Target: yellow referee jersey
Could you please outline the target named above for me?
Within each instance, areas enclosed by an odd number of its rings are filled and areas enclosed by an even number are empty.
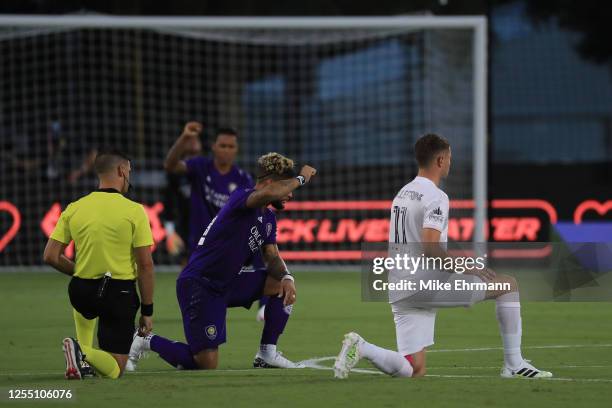
[[[75,269],[74,276],[85,279],[92,279],[101,278],[107,271],[111,273],[113,279],[128,280],[136,279],[137,273],[133,248],[153,245],[153,239],[148,218],[142,205],[128,199],[113,189],[103,191],[96,191],[68,205],[62,213],[50,238],[66,244],[74,240],[76,252]]]

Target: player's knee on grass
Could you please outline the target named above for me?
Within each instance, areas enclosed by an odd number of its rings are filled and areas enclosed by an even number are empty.
[[[119,376],[120,378],[123,374],[128,360],[129,355],[112,354],[113,358],[116,360],[119,367],[120,373],[119,371]]]
[[[412,366],[413,370],[412,377],[421,377],[425,376],[426,372],[426,368],[425,349],[408,356],[405,357]]]
[[[424,377],[426,374],[426,369],[425,364],[418,369],[415,369],[413,372],[412,377],[415,378],[420,377]]]
[[[193,356],[194,360],[196,363],[199,369],[209,370],[216,369],[218,365],[218,349],[213,349],[209,350],[204,350]]]

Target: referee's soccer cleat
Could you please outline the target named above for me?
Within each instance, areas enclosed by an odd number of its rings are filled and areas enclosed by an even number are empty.
[[[81,373],[82,377],[96,377],[97,375],[95,369],[91,366],[84,360],[82,360],[81,365]],[[83,359],[87,356],[83,355]]]
[[[359,361],[361,357],[359,351],[359,343],[364,341],[356,332],[350,332],[345,335],[340,352],[335,360],[334,367],[334,374],[335,378],[343,379],[347,378],[349,373]]]
[[[77,341],[75,339],[68,337],[63,340],[62,347],[66,363],[66,367],[65,378],[71,380],[80,380],[84,378],[85,374],[83,370],[84,356]]]
[[[551,378],[554,376],[551,372],[539,370],[529,363],[528,360],[523,360],[523,364],[515,369],[511,369],[505,366],[502,369],[500,375],[503,378],[521,378],[532,379]]]
[[[253,364],[253,368],[283,368],[292,369],[305,368],[305,365],[301,363],[296,363],[284,357],[281,352],[275,351],[272,353],[266,353],[258,351],[255,357]]]
[[[138,330],[136,330],[133,337],[133,341],[129,353],[128,360],[125,367],[126,371],[136,371],[139,360],[146,357],[147,353],[150,349],[150,340],[153,335],[151,334],[145,337],[138,336]]]

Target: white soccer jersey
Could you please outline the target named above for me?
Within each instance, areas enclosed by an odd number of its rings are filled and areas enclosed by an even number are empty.
[[[407,184],[398,192],[393,201],[391,211],[389,239],[389,243],[402,244],[421,242],[421,233],[423,228],[431,228],[441,231],[440,242],[447,243],[448,227],[449,201],[447,194],[437,187],[431,180],[424,177],[417,176],[414,180]]]
[[[429,179],[418,176],[399,191],[393,201],[391,209],[389,236],[389,257],[394,257],[399,253],[402,257],[406,254],[412,257],[421,257],[423,248],[416,244],[421,242],[422,228],[431,228],[440,231],[440,241],[443,247],[446,247],[448,227],[449,201],[448,196]],[[412,271],[393,269],[389,271],[388,282],[395,283],[405,280],[418,280],[426,270],[420,268]],[[392,303],[414,294],[414,291],[404,291],[394,290],[389,292],[389,301]]]

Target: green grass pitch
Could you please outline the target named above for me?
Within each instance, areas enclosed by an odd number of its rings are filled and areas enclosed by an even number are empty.
[[[130,373],[116,381],[99,378],[77,382],[63,380],[64,363],[60,344],[62,337],[75,335],[67,293],[68,278],[58,273],[0,273],[0,345],[0,405],[33,406],[71,406],[68,402],[8,401],[8,389],[71,389],[74,394],[73,406],[110,407],[146,406],[201,407],[277,406],[296,407],[306,406],[399,407],[407,406],[444,407],[588,407],[609,406],[612,398],[612,324],[610,303],[527,303],[523,305],[524,355],[539,367],[553,371],[557,379],[532,381],[519,379],[504,380],[498,377],[502,356],[493,302],[489,302],[467,309],[440,310],[438,314],[435,345],[428,356],[428,377],[420,379],[394,379],[372,372],[354,373],[346,380],[335,380],[330,369],[276,370],[254,370],[251,365],[259,342],[261,323],[255,322],[255,310],[231,309],[228,314],[228,341],[220,350],[220,368],[217,372],[177,371],[153,354],[141,362],[138,373]],[[338,352],[343,334],[353,329],[370,341],[394,349],[394,327],[389,306],[384,303],[367,303],[360,300],[360,276],[356,273],[297,272],[296,276],[299,299],[279,347],[290,359],[301,360],[334,356]],[[157,274],[155,332],[182,341],[183,333],[174,292],[175,273]],[[331,367],[333,360],[320,360],[319,365]],[[367,363],[360,363],[360,368],[370,368]]]

